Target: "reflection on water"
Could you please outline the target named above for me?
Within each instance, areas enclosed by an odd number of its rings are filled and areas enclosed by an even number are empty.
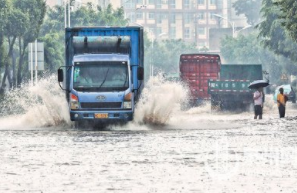
[[[1,179],[0,192],[18,192],[22,191],[35,192],[185,192],[254,192],[292,192],[295,188],[297,176],[297,154],[296,150],[297,134],[295,127],[297,120],[296,116],[282,120],[275,118],[261,121],[247,120],[228,120],[229,124],[236,124],[237,127],[224,127],[225,123],[218,128],[211,128],[212,124],[220,125],[221,119],[209,121],[203,117],[189,120],[196,122],[191,128],[174,128],[169,125],[161,129],[147,130],[130,130],[126,127],[107,131],[86,131],[54,129],[27,131],[16,131],[10,130],[0,131],[0,161]],[[198,123],[202,121],[206,124],[201,128]],[[207,121],[211,129],[208,130]]]

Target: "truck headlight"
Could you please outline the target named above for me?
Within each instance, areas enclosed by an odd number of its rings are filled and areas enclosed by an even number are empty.
[[[131,109],[132,107],[132,97],[133,95],[131,91],[130,93],[126,94],[124,98],[123,108],[126,109]]]
[[[132,92],[131,92],[127,94],[126,94],[124,98],[124,101],[131,101],[132,99]]]
[[[78,97],[75,95],[71,93],[70,96],[70,108],[73,109],[78,109],[79,107]]]
[[[126,109],[131,109],[132,107],[132,102],[130,101],[128,102],[124,102],[123,104],[123,108]]]

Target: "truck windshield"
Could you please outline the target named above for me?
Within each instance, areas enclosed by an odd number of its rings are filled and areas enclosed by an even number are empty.
[[[78,91],[94,91],[92,92],[101,91],[122,91],[126,90],[129,86],[128,66],[126,62],[89,62],[83,63],[81,62],[74,65],[73,88]]]

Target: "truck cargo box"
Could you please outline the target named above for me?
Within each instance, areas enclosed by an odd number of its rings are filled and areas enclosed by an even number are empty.
[[[185,82],[189,87],[191,95],[191,99],[194,103],[198,102],[199,103],[203,100],[209,100],[210,96],[208,93],[208,79],[217,79],[220,68],[221,61],[220,60],[220,56],[215,54],[182,54],[180,57],[180,76],[181,80]]]
[[[208,92],[211,96],[211,105],[212,109],[217,109],[218,106],[220,110],[221,109],[229,110],[242,109],[246,109],[250,107],[253,103],[253,98],[252,96],[253,90],[249,89],[248,86],[252,81],[257,80],[261,80],[263,77],[262,68],[262,64],[223,64],[221,66],[220,75],[218,79],[208,79]]]

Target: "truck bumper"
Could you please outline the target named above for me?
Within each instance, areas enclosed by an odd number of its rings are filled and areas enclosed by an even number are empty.
[[[121,111],[70,111],[70,117],[71,121],[91,120],[95,120],[104,122],[115,121],[113,122],[120,121],[126,121],[124,122],[131,121],[133,118],[133,111],[131,110],[125,110]],[[98,116],[95,115],[100,115]]]

